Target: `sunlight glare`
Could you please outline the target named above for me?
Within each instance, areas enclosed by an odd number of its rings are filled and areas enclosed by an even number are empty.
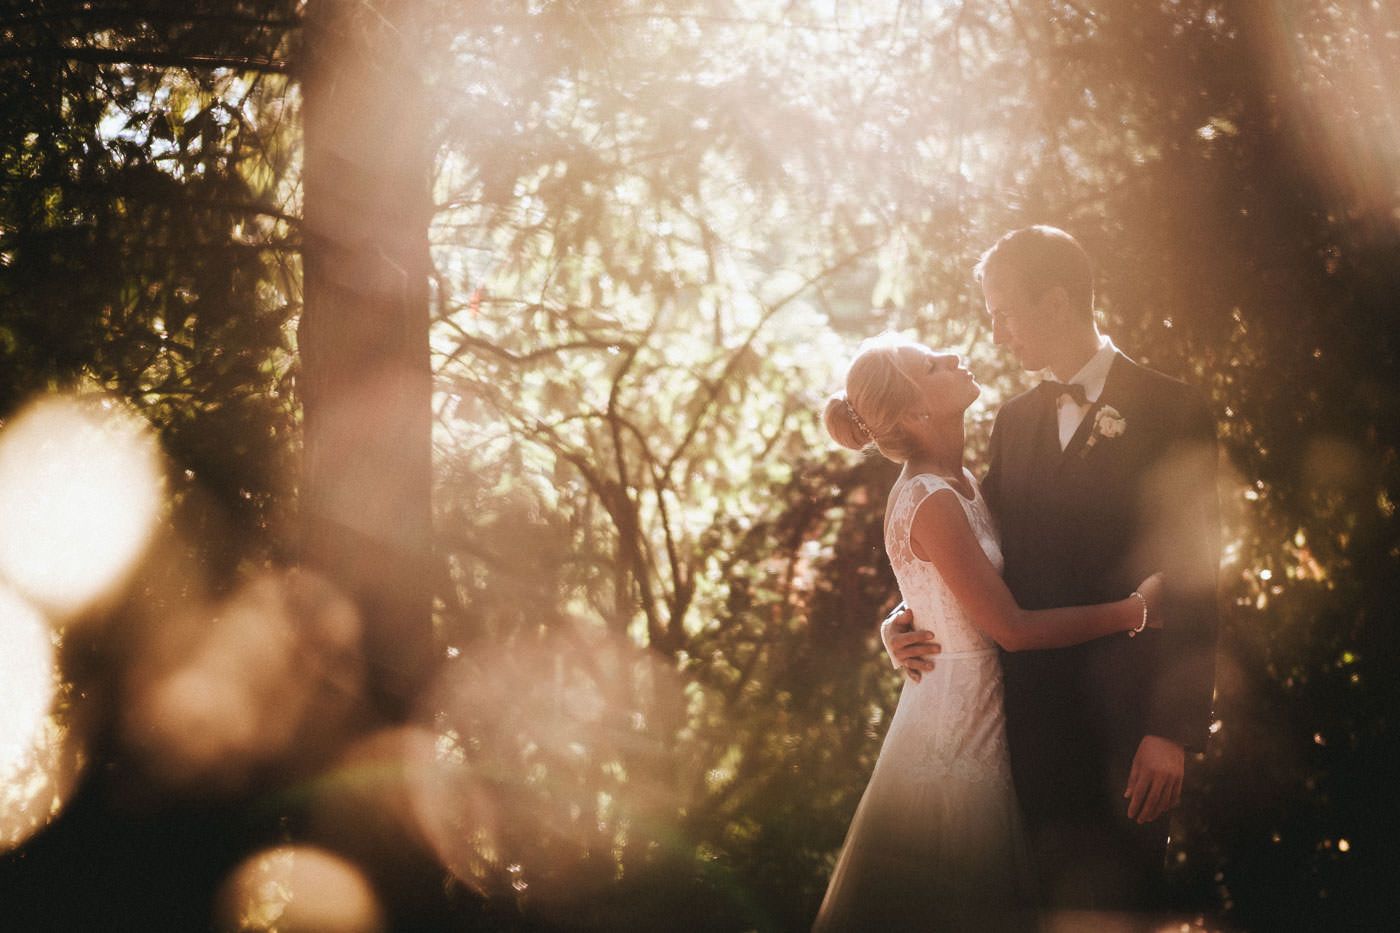
[[[1264,5],[1264,35],[1270,55],[1271,77],[1287,105],[1294,111],[1295,142],[1321,185],[1331,194],[1336,209],[1393,226],[1396,222],[1394,178],[1400,162],[1400,71],[1387,45],[1400,30],[1400,16],[1394,4],[1354,5],[1331,3],[1293,8],[1289,5]]]
[[[0,586],[0,665],[0,777],[8,778],[28,757],[42,729],[53,698],[55,671],[51,631],[39,614],[19,596]]]
[[[69,399],[49,398],[33,404],[0,433],[0,527],[7,531],[0,539],[0,575],[32,600],[59,617],[78,613],[112,590],[142,554],[160,508],[161,486],[156,445],[145,423],[108,405],[81,404]]]
[[[74,725],[75,705],[61,702],[55,656],[59,642],[55,633],[37,611],[14,592],[0,584],[0,689],[0,853],[13,849],[53,821],[68,800],[86,759],[86,747]]]

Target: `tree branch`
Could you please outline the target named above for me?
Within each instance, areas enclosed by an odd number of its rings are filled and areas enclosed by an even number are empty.
[[[468,348],[495,356],[513,364],[526,363],[572,350],[592,350],[607,352],[617,349],[633,349],[632,345],[624,341],[609,341],[590,339],[567,341],[557,344],[539,347],[525,352],[515,352],[468,333],[449,317],[443,317],[439,322],[445,322],[458,333],[458,348],[446,358],[440,367],[449,365],[460,359],[462,351]]]
[[[777,313],[815,284],[836,273],[883,245],[881,241],[847,255],[830,266],[812,275],[785,296],[765,309],[758,321],[754,324],[742,343],[731,354],[719,376],[710,382],[702,405],[687,432],[665,463],[664,470],[668,477],[697,435],[703,421],[713,407],[721,386],[731,377],[743,354],[749,350],[758,336]]]
[[[264,19],[252,16],[230,13],[175,12],[152,9],[146,10],[112,7],[76,9],[59,12],[40,11],[22,12],[0,21],[0,28],[21,27],[32,24],[81,21],[92,24],[92,28],[111,22],[157,22],[169,24],[191,24],[208,23],[251,28],[282,29],[301,28],[302,20],[298,17]]]
[[[166,52],[84,47],[49,46],[15,48],[0,50],[0,61],[27,60],[31,61],[54,60],[99,64],[165,68],[208,69],[222,68],[263,73],[290,74],[295,71],[291,62],[276,59],[215,55],[181,54]]]

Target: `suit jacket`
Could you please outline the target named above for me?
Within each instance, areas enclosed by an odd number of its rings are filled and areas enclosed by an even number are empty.
[[[1005,403],[997,415],[990,439],[990,465],[982,490],[1000,525],[1007,586],[1023,608],[1035,610],[1124,599],[1152,571],[1167,571],[1165,628],[1129,638],[1126,633],[1067,648],[1004,655],[1006,718],[1014,773],[1028,816],[1078,800],[1085,805],[1121,809],[1122,783],[1142,735],[1158,734],[1198,750],[1204,746],[1210,724],[1217,621],[1216,590],[1219,544],[1214,421],[1201,394],[1184,384],[1138,365],[1120,353],[1111,365],[1103,391],[1064,451],[1059,448],[1055,392],[1037,386]],[[1096,418],[1105,405],[1117,410],[1127,425],[1118,437],[1095,431]]]

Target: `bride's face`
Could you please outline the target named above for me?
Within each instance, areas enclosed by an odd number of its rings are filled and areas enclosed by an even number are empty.
[[[981,388],[969,370],[964,367],[961,357],[954,353],[931,350],[921,346],[901,347],[898,352],[905,357],[903,361],[905,372],[912,374],[922,393],[922,413],[927,413],[934,422],[961,416],[970,404],[980,396]]]

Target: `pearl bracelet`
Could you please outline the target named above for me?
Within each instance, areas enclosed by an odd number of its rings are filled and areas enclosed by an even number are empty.
[[[1148,603],[1145,597],[1139,592],[1135,590],[1130,595],[1130,597],[1137,597],[1142,603],[1142,615],[1141,620],[1136,628],[1129,630],[1127,633],[1130,638],[1134,637],[1145,629],[1148,619]]]

